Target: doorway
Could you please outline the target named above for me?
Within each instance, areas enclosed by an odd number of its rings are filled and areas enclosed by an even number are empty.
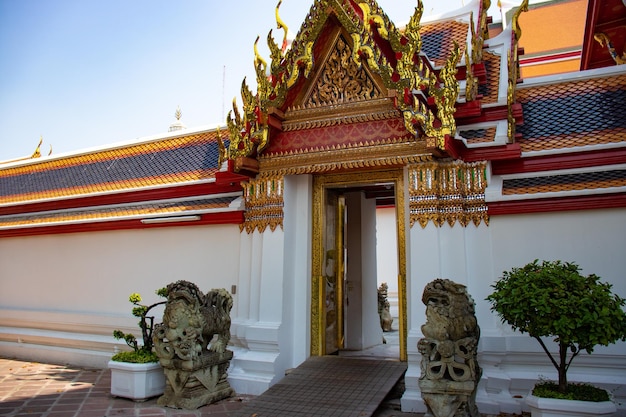
[[[313,197],[313,230],[311,328],[311,356],[334,354],[359,356],[364,354],[406,360],[406,269],[404,233],[404,199],[402,170],[392,171],[320,176],[314,178]],[[388,335],[391,342],[395,341],[397,347],[385,346],[386,339],[381,326],[378,305],[377,251],[376,208],[382,204],[395,207],[396,221],[397,252],[394,258],[385,260],[397,264],[397,282],[390,283],[393,288],[397,288],[397,313],[394,336]]]

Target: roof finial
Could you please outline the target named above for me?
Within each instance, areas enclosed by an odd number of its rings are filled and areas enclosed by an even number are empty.
[[[175,115],[176,121],[172,124],[170,126],[168,131],[171,132],[186,129],[186,126],[181,122],[182,112],[180,108],[180,106],[178,106],[176,112],[175,110]]]
[[[279,9],[282,3],[282,0],[279,0],[275,10],[275,15],[278,29],[283,29],[284,33],[283,41],[281,47],[281,51],[284,53],[287,47],[288,42],[287,37],[288,39],[288,28],[284,21],[280,18],[279,13]]]
[[[43,138],[44,137],[40,136],[40,140],[35,150],[31,156],[31,158],[39,158],[41,155],[41,151],[40,151],[42,143],[43,143]]]

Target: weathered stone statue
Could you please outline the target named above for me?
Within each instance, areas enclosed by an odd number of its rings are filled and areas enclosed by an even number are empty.
[[[430,416],[441,417],[480,417],[475,403],[476,389],[482,373],[477,361],[477,347],[480,335],[480,331],[475,315],[475,305],[465,286],[446,279],[436,279],[425,287],[422,300],[426,307],[427,322],[421,327],[424,337],[418,343],[418,349],[422,356],[419,386]]]
[[[381,327],[384,332],[388,332],[392,330],[393,319],[390,312],[390,305],[387,297],[388,295],[388,286],[386,282],[382,282],[378,289],[378,312],[379,314]]]
[[[234,353],[226,349],[230,336],[230,313],[233,303],[232,296],[224,289],[214,289],[204,295],[193,282],[178,281],[168,285],[168,295],[162,323],[155,326],[153,337],[155,350],[166,375],[166,386],[164,394],[156,401],[160,405],[174,408],[195,409],[231,396],[234,394],[227,380],[227,369]]]

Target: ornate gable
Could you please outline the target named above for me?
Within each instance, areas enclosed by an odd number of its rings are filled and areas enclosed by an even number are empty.
[[[230,144],[224,155],[236,171],[255,177],[243,184],[246,207],[244,229],[248,232],[282,226],[282,193],[284,175],[313,174],[370,169],[391,169],[409,166],[422,173],[422,165],[441,157],[448,158],[447,149],[456,132],[455,111],[475,99],[478,85],[487,82],[482,63],[483,40],[487,26],[485,12],[490,0],[483,0],[479,9],[480,30],[474,30],[473,23],[453,25],[457,30],[438,45],[447,51],[439,51],[436,61],[432,61],[423,53],[420,23],[423,7],[419,0],[409,23],[399,31],[373,0],[316,0],[290,48],[285,37],[280,48],[269,31],[267,39],[271,55],[270,63],[260,56],[255,42],[255,65],[258,89],[254,95],[243,81],[242,86],[242,112],[235,104],[227,120]],[[459,103],[460,86],[457,80],[457,68],[462,58],[464,50],[466,69],[459,76],[468,78],[464,103]],[[428,189],[422,197],[426,199],[439,198],[444,188]],[[431,168],[437,177],[458,169]],[[287,29],[276,8],[277,24],[287,34]],[[447,205],[437,205],[426,210],[451,210]],[[466,205],[460,203],[460,213],[465,216]],[[484,216],[470,219],[479,223]],[[470,111],[478,106],[470,103]],[[455,188],[462,183],[454,180]]]
[[[315,80],[312,84],[312,88],[304,101],[304,106],[331,106],[342,102],[359,101],[383,98],[382,86],[377,85],[365,65],[359,65],[353,58],[353,51],[351,46],[341,34],[336,40],[324,65],[320,70]]]
[[[231,142],[228,151],[228,158],[235,161],[235,167],[257,173],[264,157],[287,152],[304,152],[312,148],[304,142],[300,146],[286,145],[283,133],[307,129],[324,129],[337,126],[370,123],[378,130],[389,130],[385,137],[375,138],[374,142],[397,141],[412,142],[414,155],[428,156],[445,149],[446,137],[453,136],[456,130],[454,114],[460,87],[456,79],[457,65],[461,59],[461,48],[455,44],[441,68],[435,71],[421,52],[420,21],[422,13],[421,1],[403,32],[396,28],[374,0],[361,1],[345,0],[316,0],[289,50],[285,38],[281,47],[275,42],[271,30],[267,38],[271,54],[271,64],[262,58],[254,47],[258,89],[256,95],[251,92],[244,81],[242,88],[243,112],[235,105],[227,120]],[[327,146],[354,146],[354,134]],[[277,7],[277,24],[286,32],[286,25],[280,20]],[[333,137],[340,132],[334,130]]]
[[[400,113],[395,107],[387,89],[382,81],[354,52],[354,47],[351,37],[337,25],[332,29],[329,44],[325,49],[322,59],[315,60],[320,63],[314,73],[303,84],[297,98],[286,108],[281,116],[281,127],[274,135],[274,147],[271,143],[265,152],[266,156],[280,150],[278,146],[282,132],[316,128],[401,117]],[[342,143],[349,142],[349,138],[343,138]]]

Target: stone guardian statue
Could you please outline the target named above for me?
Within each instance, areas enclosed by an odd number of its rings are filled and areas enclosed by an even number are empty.
[[[155,326],[153,337],[155,350],[166,375],[166,386],[164,394],[157,401],[158,405],[174,408],[193,409],[230,397],[234,393],[227,380],[227,370],[233,355],[232,351],[226,349],[230,338],[231,311],[234,299],[226,289],[214,289],[204,295],[193,282],[178,281],[167,286],[168,294],[162,323]]]
[[[428,409],[427,416],[444,417],[480,417],[475,403],[476,389],[482,373],[477,361],[477,348],[480,335],[480,331],[475,315],[475,303],[464,286],[447,279],[436,279],[426,286],[421,300],[426,306],[426,323],[421,327],[424,337],[418,341],[418,350],[422,355],[419,385],[422,397]]]

